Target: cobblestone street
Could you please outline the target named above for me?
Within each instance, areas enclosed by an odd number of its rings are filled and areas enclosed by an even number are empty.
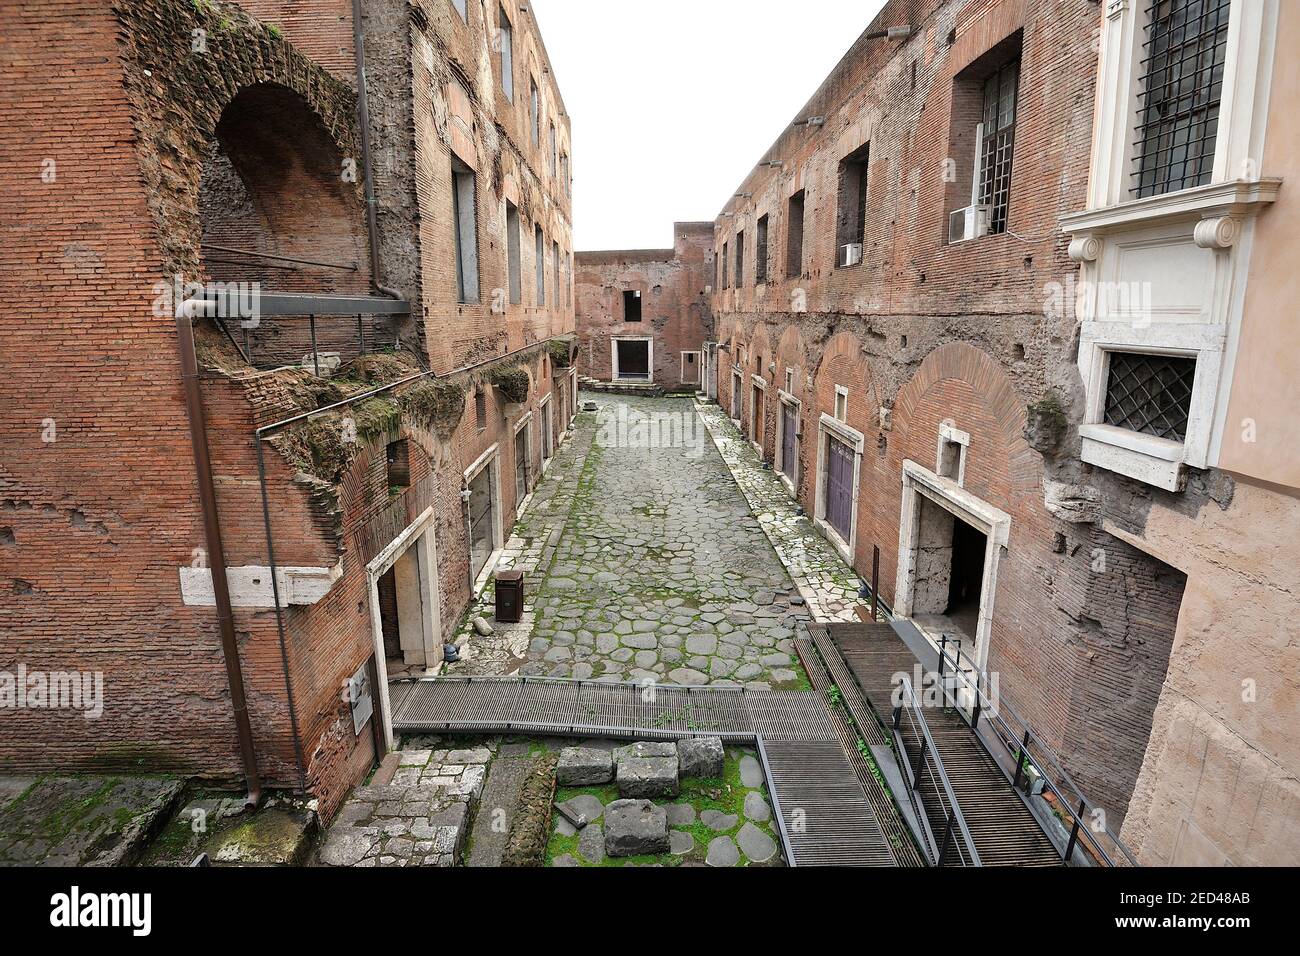
[[[808,610],[690,400],[611,397],[598,399],[599,412],[580,415],[573,437],[564,445],[503,555],[500,567],[520,567],[529,574],[530,612],[524,624],[484,638],[466,635],[464,660],[448,673],[509,674],[617,681],[654,681],[688,685],[744,685],[754,688],[806,688],[792,640],[808,620]]]

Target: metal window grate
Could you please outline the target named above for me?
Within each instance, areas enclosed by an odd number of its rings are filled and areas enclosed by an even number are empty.
[[[1014,61],[1004,66],[986,80],[984,90],[983,127],[984,134],[979,187],[979,203],[992,207],[989,229],[990,234],[1005,233],[1007,223],[1018,98],[1019,61]]]
[[[1188,424],[1196,363],[1194,359],[1157,355],[1111,352],[1109,358],[1109,376],[1104,420],[1106,424],[1136,431],[1179,442],[1184,440]]]
[[[1230,0],[1148,0],[1146,38],[1143,44],[1136,136],[1135,183],[1131,190],[1141,199],[1207,183],[1212,175],[1224,73]]]

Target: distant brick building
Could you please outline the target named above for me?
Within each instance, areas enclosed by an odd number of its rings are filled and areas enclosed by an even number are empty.
[[[0,432],[0,670],[102,672],[106,705],[97,721],[67,710],[29,709],[0,712],[0,768],[165,771],[309,789],[327,817],[384,746],[386,669],[433,670],[510,526],[574,415],[569,120],[533,18],[525,9],[433,0],[367,0],[363,26],[369,135],[363,135],[351,3],[129,1],[89,4],[42,0],[0,10],[0,27],[16,52],[0,84],[0,155],[16,187],[0,199],[6,267],[0,280],[14,329],[4,353]],[[252,319],[202,306],[194,331],[210,464],[253,751],[241,757],[239,727],[196,474],[173,316],[178,301],[210,295],[197,281],[259,289],[262,308]],[[354,715],[349,679],[370,672],[376,716]],[[374,182],[374,222],[367,214],[367,180]]]
[[[704,382],[705,344],[712,335],[712,312],[709,292],[714,268],[713,223],[674,223],[674,245],[672,249],[578,252],[575,261],[576,318],[578,334],[578,360],[581,374],[596,381],[635,385],[652,383],[665,389],[699,389]]]
[[[1279,418],[1280,395],[1294,391],[1295,349],[1269,348],[1266,326],[1290,343],[1299,334],[1294,315],[1278,313],[1294,281],[1267,270],[1286,247],[1294,214],[1277,185],[1296,165],[1298,124],[1279,107],[1295,78],[1274,55],[1300,28],[1296,11],[1275,3],[1025,3],[1020,0],[892,0],[867,31],[911,27],[904,41],[862,36],[741,185],[715,223],[718,398],[827,536],[866,579],[879,548],[881,598],[930,637],[958,636],[964,652],[1000,678],[1001,695],[1032,725],[1145,862],[1296,863],[1300,749],[1274,729],[1291,722],[1300,662],[1295,641],[1295,562],[1273,558],[1300,522],[1294,421]],[[1157,72],[1194,49],[1210,66],[1196,77],[1199,98],[1235,104],[1232,120],[1146,105],[1138,90],[1163,86]],[[1148,62],[1132,50],[1149,37],[1176,44]],[[1190,155],[1160,147],[1180,135],[1201,143]],[[1229,44],[1222,91],[1213,78]]]

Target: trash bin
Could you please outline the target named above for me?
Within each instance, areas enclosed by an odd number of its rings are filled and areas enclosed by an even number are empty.
[[[522,619],[524,600],[524,575],[522,571],[513,570],[500,572],[495,575],[495,618],[498,623],[519,623]]]

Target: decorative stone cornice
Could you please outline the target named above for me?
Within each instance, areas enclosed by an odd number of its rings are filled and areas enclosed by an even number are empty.
[[[1071,244],[1071,256],[1075,258],[1076,242],[1108,233],[1123,232],[1187,218],[1214,219],[1225,217],[1241,219],[1256,215],[1261,209],[1275,201],[1282,184],[1280,177],[1252,181],[1240,180],[1212,184],[1065,215],[1060,220],[1063,231],[1075,237]],[[1089,246],[1079,245],[1080,253],[1090,250]]]

